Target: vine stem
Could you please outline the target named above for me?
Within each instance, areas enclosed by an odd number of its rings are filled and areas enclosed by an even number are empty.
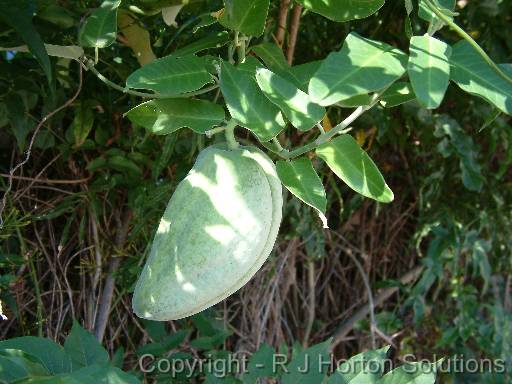
[[[512,83],[512,78],[510,77],[504,72],[501,69],[488,55],[472,37],[452,20],[451,18],[446,15],[429,0],[424,0],[424,2],[431,11],[444,22],[461,37],[465,40],[472,45],[472,46],[489,65],[503,78],[510,83]]]
[[[315,149],[319,146],[329,141],[333,137],[338,134],[342,134],[348,132],[350,125],[364,113],[374,107],[378,102],[381,96],[388,87],[373,95],[369,104],[367,105],[358,107],[345,119],[329,131],[322,134],[313,141],[303,146],[290,151],[282,148],[280,144],[275,140],[271,143],[262,143],[263,146],[282,158],[288,160],[303,155],[303,154]]]
[[[107,78],[96,69],[93,61],[89,60],[84,60],[82,62],[87,70],[89,70],[100,80],[108,86],[119,91],[123,93],[141,97],[146,98],[160,99],[177,97],[175,95],[168,95],[156,93],[142,92],[136,91],[119,85],[113,82]],[[180,95],[180,97],[191,97],[203,94],[209,92],[218,88],[218,84],[217,84],[192,92],[185,93]]]

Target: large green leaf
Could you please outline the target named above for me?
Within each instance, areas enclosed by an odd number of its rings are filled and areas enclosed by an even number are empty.
[[[255,352],[251,355],[248,366],[247,371],[242,375],[241,379],[244,384],[255,384],[258,378],[271,377],[275,375],[275,371],[273,368],[275,364],[274,360],[275,356],[275,351],[272,347],[265,343]]]
[[[451,47],[445,43],[435,38],[428,35],[422,36],[413,36],[410,41],[410,56],[408,66],[408,72],[411,83],[417,98],[422,106],[429,109],[433,109],[439,107],[443,99],[449,83],[450,73],[450,68],[449,59],[451,55]]]
[[[386,367],[387,352],[390,347],[386,347],[378,350],[373,350],[361,353],[352,357],[338,366],[337,370],[331,376],[326,384],[354,384],[363,383],[367,384],[376,383],[381,377]]]
[[[256,72],[256,79],[260,88],[267,98],[280,108],[293,126],[302,131],[307,131],[313,127],[323,118],[326,112],[324,108],[315,103],[311,102],[309,95],[300,90],[287,80],[264,68],[259,68]]]
[[[37,358],[21,350],[15,349],[0,349],[0,378],[1,382],[16,382],[21,381],[21,379],[27,378],[48,377],[51,373],[41,365]]]
[[[436,367],[437,363],[416,362],[414,363],[408,363],[387,373],[377,382],[380,384],[435,384],[436,380]]]
[[[323,224],[324,228],[328,228],[327,224],[327,220],[325,216],[327,201],[325,191],[323,185],[310,160],[306,156],[298,159],[289,161],[278,161],[276,165],[278,175],[282,183],[291,193],[308,205],[316,209]]]
[[[266,42],[255,46],[251,47],[251,51],[255,53],[265,64],[269,69],[279,74],[282,71],[287,71],[291,68],[286,59],[281,48],[274,43]]]
[[[110,46],[115,41],[117,33],[117,10],[122,0],[105,0],[98,9],[95,10],[86,20],[79,33],[79,42],[81,46],[103,48]]]
[[[387,203],[393,201],[394,197],[393,193],[386,183],[382,175],[373,161],[367,154],[358,144],[354,138],[348,134],[344,134],[318,147],[316,151],[317,155],[325,161],[331,170],[351,188],[362,195],[376,200],[380,202]]]
[[[87,366],[77,370],[70,374],[63,377],[63,383],[78,384],[139,384],[140,382],[136,377],[129,373],[125,372],[120,369],[107,364],[92,364],[94,365]]]
[[[155,134],[162,135],[171,133],[183,127],[188,127],[198,133],[203,133],[222,122],[225,117],[224,109],[220,106],[205,100],[183,99],[175,98],[177,99],[164,99],[152,100],[139,105],[129,111],[125,114],[131,121],[142,126]]]
[[[329,19],[340,22],[368,17],[378,11],[384,4],[386,0],[296,0],[306,8],[316,13],[320,14]]]
[[[322,343],[317,344],[302,351],[294,357],[290,363],[286,366],[287,372],[284,372],[281,378],[281,384],[318,384],[323,382],[327,372],[327,363],[329,360],[329,356],[328,351],[331,343],[330,339]]]
[[[244,63],[236,67],[229,63],[223,62],[221,66],[221,73],[220,77],[221,89],[229,111],[232,117],[241,125],[252,131],[262,141],[268,141],[275,137],[285,127],[285,122],[279,108],[266,98],[259,88],[255,78],[255,74],[259,64],[256,59],[249,57]]]
[[[36,358],[41,365],[49,372],[52,374],[66,373],[71,371],[72,367],[70,358],[68,357],[62,347],[51,340],[32,336],[26,336],[2,341],[0,341],[0,349],[15,349],[20,350]]]
[[[469,43],[464,40],[454,45],[450,62],[452,66],[451,71],[451,79],[466,92],[482,97],[505,113],[512,114],[512,83],[498,74],[478,53]],[[506,65],[502,65],[500,68],[512,78],[512,69]]]
[[[402,76],[406,72],[407,57],[403,52],[384,43],[364,38],[355,33],[350,33],[346,39],[341,51],[332,53],[324,60],[309,83],[309,93],[313,101],[321,105],[330,105],[347,98],[369,92],[378,90],[388,86]]]
[[[101,345],[93,335],[84,329],[75,321],[73,324],[71,331],[66,340],[64,346],[65,351],[72,360],[74,369],[95,364],[104,364],[109,361],[109,357],[108,353]]]
[[[250,36],[259,36],[263,33],[267,16],[269,5],[269,0],[224,0],[225,8],[219,19],[219,21],[223,26]]]
[[[291,67],[287,61],[283,53],[281,48],[274,43],[267,43],[269,42],[252,47],[251,49],[264,63],[268,69],[291,82],[302,91],[307,92],[309,81],[320,65],[320,61],[315,61]]]
[[[51,63],[44,45],[44,43],[40,36],[32,24],[32,17],[35,11],[32,7],[32,2],[27,0],[2,0],[0,3],[0,19],[14,29],[26,43],[30,51],[35,57],[43,69],[48,80],[51,84],[53,77]]]
[[[308,92],[308,86],[311,79],[320,67],[322,62],[323,61],[312,61],[307,63],[293,66],[289,70],[290,76],[294,79],[294,83],[303,91]]]
[[[171,55],[154,61],[137,70],[130,75],[126,81],[126,85],[131,88],[139,88],[152,90],[163,95],[172,96],[176,96],[188,92],[197,90],[206,84],[211,82],[212,78],[206,69],[206,59],[191,55],[179,57]]]

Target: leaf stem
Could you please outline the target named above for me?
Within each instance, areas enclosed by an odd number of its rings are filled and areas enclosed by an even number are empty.
[[[452,20],[451,18],[446,15],[437,7],[429,0],[423,0],[429,9],[439,18],[444,22],[461,37],[465,40],[472,45],[472,46],[489,65],[504,79],[512,84],[512,78],[505,73],[501,69],[488,55],[472,37]]]
[[[191,92],[185,93],[178,95],[168,95],[156,93],[145,92],[141,92],[130,89],[126,87],[123,87],[113,82],[107,78],[96,69],[92,60],[84,59],[82,62],[87,70],[89,70],[100,80],[108,86],[119,91],[123,93],[145,98],[163,99],[167,98],[186,97],[191,97],[203,94],[209,92],[218,88],[218,84],[217,84]]]

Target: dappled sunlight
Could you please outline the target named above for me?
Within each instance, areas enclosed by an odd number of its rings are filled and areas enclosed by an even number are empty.
[[[308,93],[312,96],[313,101],[325,106],[330,105],[348,98],[370,92],[379,90],[391,84],[403,75],[406,71],[407,57],[403,52],[389,45],[367,39],[353,33],[347,37],[341,50],[330,54],[321,65],[318,71],[309,83]]]

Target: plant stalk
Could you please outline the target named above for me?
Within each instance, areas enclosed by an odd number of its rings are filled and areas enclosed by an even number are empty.
[[[489,65],[504,79],[510,83],[512,83],[512,78],[505,73],[488,55],[473,38],[450,18],[442,12],[429,0],[424,0],[424,2],[431,11],[444,22],[461,37],[465,40],[472,45],[472,46]]]

